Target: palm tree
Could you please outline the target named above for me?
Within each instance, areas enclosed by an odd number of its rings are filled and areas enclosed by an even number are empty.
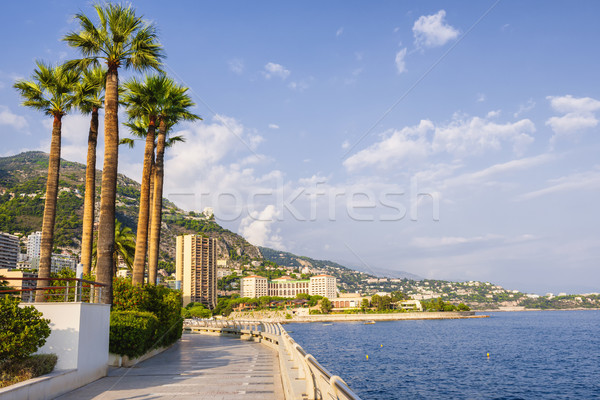
[[[144,272],[147,250],[149,214],[150,210],[150,194],[151,176],[154,160],[155,131],[157,118],[160,111],[160,103],[163,98],[169,82],[164,75],[147,76],[143,83],[133,78],[124,85],[127,90],[123,100],[127,104],[130,121],[127,125],[137,137],[145,137],[145,145],[142,177],[141,181],[140,202],[138,217],[135,258],[134,262],[132,284],[144,284]]]
[[[83,272],[86,276],[90,273],[91,267],[93,236],[93,226],[95,218],[96,168],[96,152],[98,132],[98,112],[104,101],[103,91],[106,78],[106,71],[99,67],[88,70],[84,70],[81,81],[76,89],[76,104],[80,111],[85,115],[91,115],[90,126],[88,137],[88,144],[86,170],[84,208],[81,253],[81,262],[83,265]]]
[[[132,231],[131,228],[123,226],[120,221],[115,220],[115,249],[113,255],[113,267],[111,271],[113,278],[116,274],[117,270],[117,261],[120,255],[128,268],[131,269],[133,265],[133,259],[135,251],[135,236]],[[92,254],[92,264],[96,267],[97,259],[97,241],[95,241],[93,245]]]
[[[60,164],[62,118],[73,106],[74,99],[73,91],[79,79],[79,74],[75,71],[66,70],[63,66],[51,66],[37,61],[37,67],[34,71],[31,81],[19,80],[13,85],[24,99],[22,105],[42,111],[47,115],[53,117],[53,124],[51,140],[45,202],[42,226],[41,252],[38,277],[44,279],[37,284],[42,287],[48,286],[48,281],[44,280],[50,277],[52,252],[57,199]],[[36,292],[36,302],[45,301],[43,292]]]
[[[141,261],[141,266],[136,266],[134,261],[132,284],[143,284],[144,278],[146,253],[147,251],[147,243],[141,253],[138,252],[140,240],[147,241],[148,239],[149,222],[150,222],[149,216],[150,208],[153,198],[151,194],[153,187],[155,165],[154,158],[154,150],[156,143],[152,142],[151,159],[149,170],[148,183],[148,201],[146,205],[147,209],[145,213],[142,212],[142,203],[140,200],[140,210],[138,218],[138,232],[136,242],[136,251],[135,260],[138,261],[138,256]],[[146,139],[146,146],[148,146],[148,138],[150,131],[149,119],[144,117],[129,121],[125,125],[130,128],[132,134],[136,137]],[[185,137],[180,136],[170,136],[165,141],[164,147],[168,148],[179,142],[185,142]],[[121,144],[127,144],[130,148],[134,147],[136,139],[126,138],[121,139]],[[146,236],[139,235],[142,229],[146,231]],[[145,221],[142,220],[142,214],[145,214]],[[142,187],[142,193],[145,191]],[[136,272],[136,267],[139,268]]]
[[[80,22],[81,31],[67,34],[63,39],[72,47],[77,48],[84,58],[70,61],[68,65],[72,67],[87,68],[91,65],[98,65],[102,59],[108,67],[105,89],[105,118],[104,122],[105,148],[98,233],[98,257],[97,280],[109,286],[105,302],[112,303],[112,276],[115,224],[115,205],[117,180],[119,136],[118,131],[118,71],[121,66],[141,71],[149,69],[159,70],[163,56],[162,46],[158,42],[155,25],[144,22],[142,18],[135,15],[135,10],[130,6],[110,4],[94,6],[100,23],[96,26],[86,15],[79,13],[74,17]]]
[[[151,211],[150,228],[150,239],[148,261],[148,274],[150,283],[155,284],[158,266],[158,262],[160,239],[160,234],[162,219],[162,201],[164,169],[164,153],[166,145],[167,133],[174,125],[183,120],[192,121],[202,119],[188,110],[195,106],[195,104],[187,93],[188,88],[178,85],[173,81],[162,100],[161,112],[158,119],[159,123],[159,130],[156,147],[156,156],[154,174],[153,202]]]

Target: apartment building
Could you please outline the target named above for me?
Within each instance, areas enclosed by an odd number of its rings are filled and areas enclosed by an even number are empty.
[[[192,302],[199,302],[211,309],[215,308],[217,303],[217,270],[216,266],[217,260],[216,239],[204,237],[196,235],[184,235],[176,237],[176,280],[180,281],[183,294],[183,304],[184,306]]]
[[[0,268],[16,268],[19,251],[19,241],[18,237],[7,233],[0,232]]]

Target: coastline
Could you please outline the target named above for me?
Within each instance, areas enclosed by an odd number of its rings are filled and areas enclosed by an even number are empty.
[[[274,312],[270,313],[239,313],[231,319],[245,320],[249,319],[267,322],[278,322],[283,324],[292,323],[331,322],[353,322],[411,320],[428,320],[451,319],[462,319],[489,318],[489,315],[478,315],[473,311],[466,312],[425,312],[403,313],[362,314],[333,314],[295,315],[291,318],[285,318],[280,314]]]
[[[546,311],[586,311],[590,310],[591,311],[599,311],[600,308],[580,308],[550,309],[535,309],[520,307],[503,307],[505,308],[494,309],[476,310],[474,311],[483,313],[500,312],[523,312]]]

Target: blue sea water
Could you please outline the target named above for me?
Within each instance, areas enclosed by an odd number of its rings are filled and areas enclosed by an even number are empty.
[[[380,322],[371,325],[357,322],[290,324],[285,326],[295,340],[333,374],[341,376],[358,395],[366,399],[600,399],[600,311],[556,311],[488,313],[491,318],[454,320],[412,320]]]

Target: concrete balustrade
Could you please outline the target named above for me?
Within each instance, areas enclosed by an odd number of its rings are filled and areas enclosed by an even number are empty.
[[[274,323],[244,320],[229,321],[229,320],[216,321],[188,319],[184,323],[184,332],[212,335],[221,335],[236,336],[243,340],[249,340],[259,342],[273,349],[278,352],[282,382],[286,399],[335,400],[361,400],[339,376],[333,375],[325,368],[311,355],[306,353],[301,346],[293,340],[280,323]]]

